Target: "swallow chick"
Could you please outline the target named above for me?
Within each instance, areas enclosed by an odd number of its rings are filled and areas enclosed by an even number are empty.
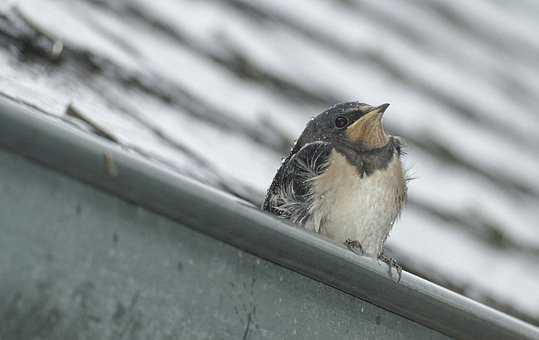
[[[263,209],[307,229],[324,235],[337,242],[345,244],[348,248],[371,257],[379,258],[390,264],[390,271],[395,262],[383,255],[383,246],[393,225],[405,203],[407,190],[405,172],[401,163],[402,150],[399,138],[386,134],[383,125],[383,116],[389,105],[385,104],[376,107],[358,102],[337,104],[310,120],[276,174],[265,198]]]

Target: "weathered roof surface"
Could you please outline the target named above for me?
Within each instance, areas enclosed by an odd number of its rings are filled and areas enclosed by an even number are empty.
[[[0,3],[0,94],[34,107],[51,116],[115,141],[165,166],[257,203],[293,139],[302,130],[305,120],[332,104],[350,99],[373,103],[391,102],[385,122],[394,134],[402,135],[409,143],[408,165],[417,179],[410,184],[410,205],[392,233],[389,245],[408,268],[469,296],[538,323],[539,315],[539,235],[537,229],[539,194],[539,144],[537,115],[539,43],[534,34],[538,27],[539,6],[531,2],[512,3],[479,1],[383,2],[378,1],[288,2],[235,0],[194,2],[186,1],[25,0]]]

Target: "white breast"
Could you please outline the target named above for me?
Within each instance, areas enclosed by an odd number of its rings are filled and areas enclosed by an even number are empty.
[[[377,256],[381,253],[383,245],[404,203],[405,191],[405,183],[403,171],[399,157],[395,156],[385,169],[377,170],[368,176],[359,177],[357,169],[346,160],[344,156],[334,150],[330,156],[328,169],[320,176],[313,179],[313,194],[317,205],[312,207],[311,218],[306,222],[305,227],[311,230],[321,233],[338,242],[344,242],[348,239],[359,241],[368,256]]]

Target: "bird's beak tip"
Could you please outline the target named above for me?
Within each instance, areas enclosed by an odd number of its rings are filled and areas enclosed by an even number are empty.
[[[375,110],[381,113],[381,114],[385,113],[385,112],[390,105],[389,103],[385,103],[379,106],[374,109]]]

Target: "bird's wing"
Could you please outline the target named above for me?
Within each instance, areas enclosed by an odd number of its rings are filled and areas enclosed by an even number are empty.
[[[311,180],[322,173],[328,165],[329,156],[333,148],[330,143],[320,142],[315,142],[304,145],[299,151],[288,158],[279,169],[269,190],[264,203],[263,209],[269,211],[274,214],[290,220],[294,223],[303,224],[309,215],[309,209],[312,204]]]

